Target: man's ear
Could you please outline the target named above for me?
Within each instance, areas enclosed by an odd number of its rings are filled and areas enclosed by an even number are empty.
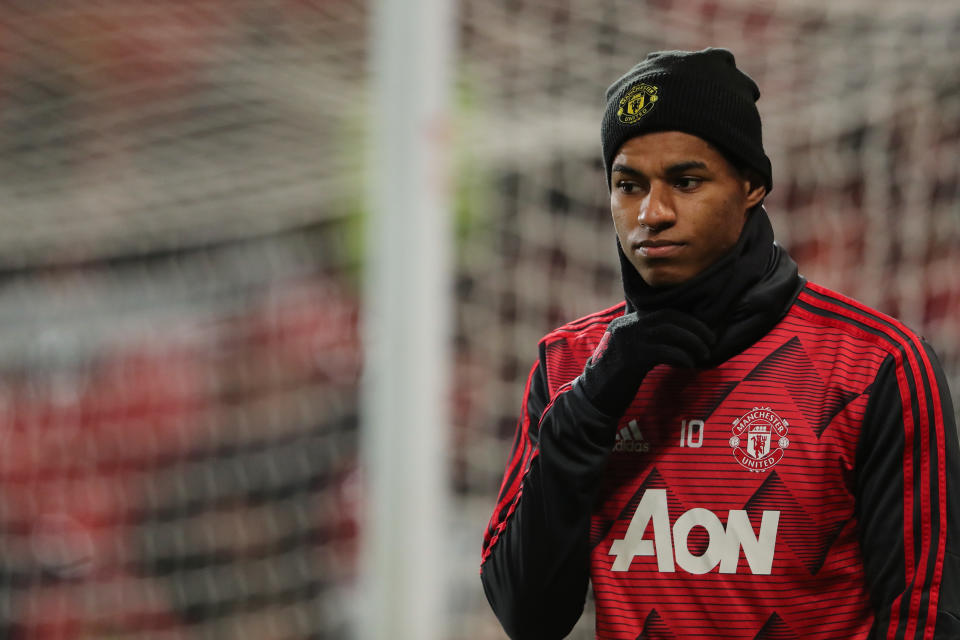
[[[746,182],[745,182],[747,210],[751,209],[758,204],[762,202],[766,195],[766,188],[763,180],[759,174],[751,170],[747,170],[745,174]]]

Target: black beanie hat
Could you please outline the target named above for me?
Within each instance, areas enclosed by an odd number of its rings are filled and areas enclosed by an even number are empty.
[[[625,141],[636,136],[658,131],[681,131],[700,137],[717,147],[723,154],[757,171],[763,178],[768,194],[772,187],[772,171],[771,164],[763,149],[760,117],[755,103],[761,93],[754,81],[736,67],[734,55],[726,49],[708,48],[700,51],[664,51],[651,53],[609,87],[606,94],[606,106],[601,129],[602,150],[608,188],[610,188],[611,166],[614,157]]]

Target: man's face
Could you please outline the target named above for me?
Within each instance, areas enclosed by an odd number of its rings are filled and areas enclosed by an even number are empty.
[[[647,284],[654,287],[674,285],[685,282],[712,264],[736,244],[745,223],[748,210],[763,199],[766,189],[761,185],[751,186],[750,180],[726,160],[723,155],[703,139],[682,132],[668,131],[647,134],[630,139],[620,148],[612,163],[610,204],[614,224],[624,253]]]

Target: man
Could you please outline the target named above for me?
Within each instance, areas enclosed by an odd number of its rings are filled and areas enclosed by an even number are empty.
[[[770,163],[762,147],[757,87],[725,49],[653,53],[609,87],[602,125],[602,146],[626,302],[567,324],[544,336],[526,387],[515,443],[483,547],[481,576],[488,599],[508,634],[515,639],[562,639],[582,613],[588,581],[594,586],[597,638],[836,638],[960,638],[960,460],[953,410],[941,368],[931,348],[900,322],[801,278],[792,259],[776,243],[762,201],[773,185]]]

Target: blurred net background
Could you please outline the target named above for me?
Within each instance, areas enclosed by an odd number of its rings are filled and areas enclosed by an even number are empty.
[[[370,7],[364,0],[66,0],[0,3],[0,600],[0,638],[346,638],[364,609],[356,594],[362,505],[358,481],[359,316],[365,181],[364,158]],[[923,2],[792,0],[758,3],[735,0],[460,0],[453,113],[455,242],[451,489],[449,584],[445,638],[503,638],[483,596],[478,575],[480,536],[494,501],[527,373],[540,336],[559,323],[614,303],[622,296],[597,140],[605,86],[651,49],[729,46],[763,90],[760,106],[776,185],[767,203],[780,241],[793,253],[805,275],[900,317],[936,346],[955,393],[960,387],[960,80],[954,45],[960,38],[960,4],[944,0]],[[589,618],[573,636],[591,637]]]

